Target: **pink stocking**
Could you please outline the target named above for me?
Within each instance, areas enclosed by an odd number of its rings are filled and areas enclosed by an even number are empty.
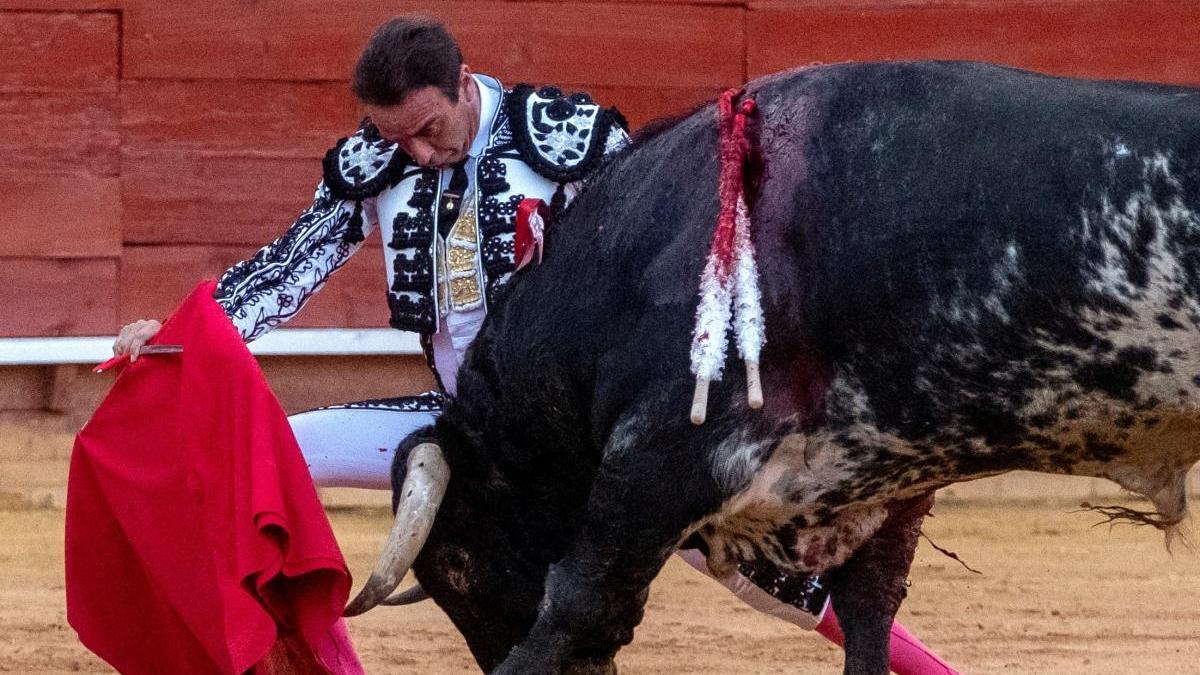
[[[957,671],[947,664],[917,638],[911,634],[898,622],[894,622],[891,631],[889,653],[890,669],[898,675],[957,675]],[[826,607],[825,614],[815,630],[821,635],[830,641],[840,646],[844,646],[844,637],[831,604]]]

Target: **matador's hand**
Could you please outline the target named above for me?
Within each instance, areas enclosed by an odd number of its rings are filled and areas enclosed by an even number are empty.
[[[113,353],[117,356],[129,353],[131,362],[136,361],[143,346],[161,330],[162,324],[156,320],[139,320],[123,326],[113,346]]]

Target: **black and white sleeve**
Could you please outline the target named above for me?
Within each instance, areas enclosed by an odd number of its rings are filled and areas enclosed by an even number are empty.
[[[258,251],[253,257],[233,265],[219,279],[214,295],[247,343],[292,318],[324,284],[363,244],[363,240],[375,224],[373,203],[334,198],[323,181],[317,188],[313,204],[301,214],[282,236]]]
[[[366,236],[376,226],[375,197],[398,182],[408,158],[394,144],[381,138],[373,125],[365,119],[357,133],[340,141],[326,156],[324,162],[324,179],[316,189],[313,202],[278,239],[261,249],[250,259],[237,263],[224,273],[218,283],[213,297],[224,309],[246,341],[251,341],[293,317],[341,266],[361,247]]]

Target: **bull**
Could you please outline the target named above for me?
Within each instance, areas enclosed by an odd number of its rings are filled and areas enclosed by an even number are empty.
[[[707,423],[690,424],[689,346],[700,277],[717,210],[717,115],[712,104],[646,136],[603,169],[548,235],[545,262],[514,280],[508,298],[489,315],[459,374],[459,392],[434,426],[406,439],[393,472],[397,518],[385,554],[353,612],[382,601],[411,565],[420,583],[461,631],[481,669],[497,673],[605,673],[641,618],[648,587],[669,554],[685,540],[704,546],[714,572],[757,559],[794,574],[832,573],[832,595],[847,636],[846,673],[886,673],[887,629],[899,605],[925,496],[942,486],[1019,469],[1106,478],[1150,499],[1153,511],[1116,513],[1172,532],[1187,512],[1185,476],[1200,451],[1200,90],[1151,84],[1062,79],[982,63],[932,62],[817,66],[754,80],[744,91],[758,102],[749,195],[768,335],[761,365],[765,406],[748,408],[737,368],[714,385]]]

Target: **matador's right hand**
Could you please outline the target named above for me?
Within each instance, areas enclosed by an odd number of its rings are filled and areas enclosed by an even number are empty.
[[[161,322],[152,319],[150,320],[139,320],[123,326],[113,346],[113,353],[117,356],[129,354],[131,362],[135,362],[139,356],[141,348],[163,328]]]

